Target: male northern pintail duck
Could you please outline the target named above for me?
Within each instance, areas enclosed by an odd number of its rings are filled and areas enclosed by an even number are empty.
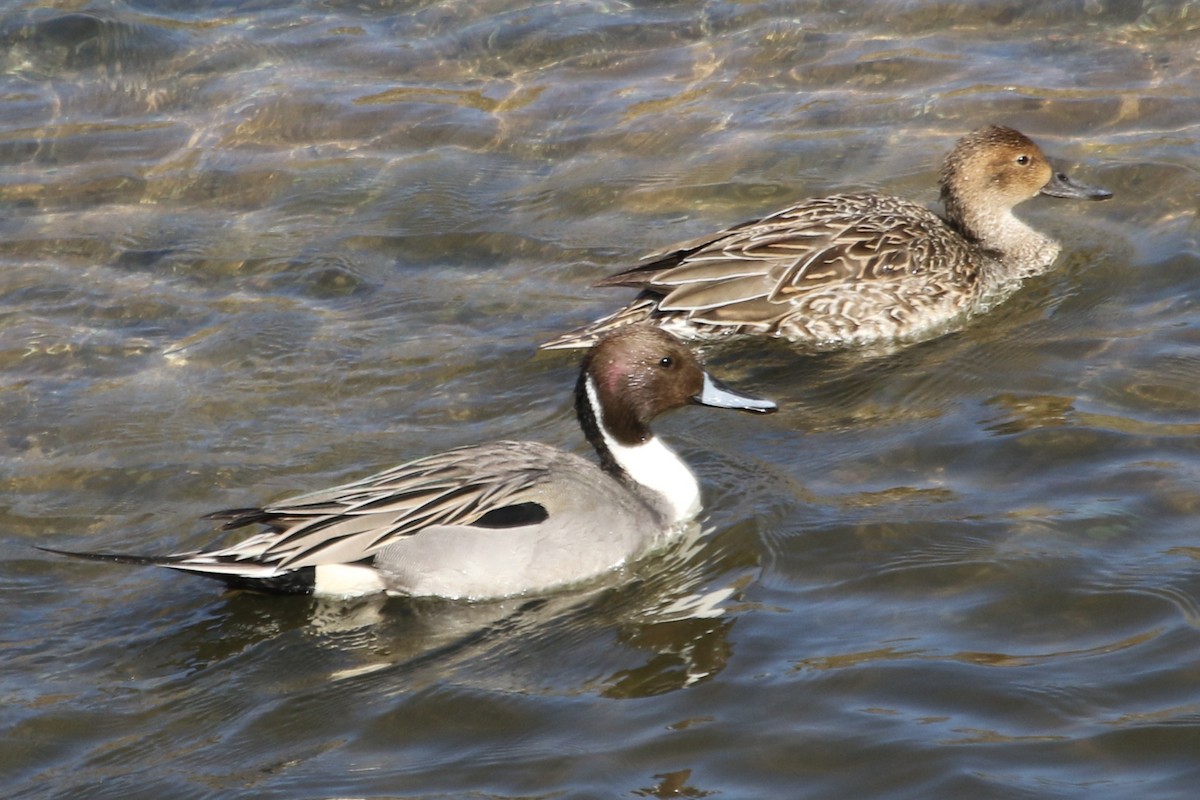
[[[269,529],[228,548],[155,557],[50,550],[67,555],[128,563],[156,565],[215,578],[241,589],[347,597],[378,593],[476,599],[542,592],[587,580],[614,569],[669,538],[700,511],[700,486],[686,464],[652,432],[648,423],[658,415],[691,403],[763,413],[776,411],[776,404],[727,389],[705,372],[686,345],[653,326],[631,326],[602,338],[583,359],[575,394],[575,408],[582,429],[599,456],[599,466],[573,454],[536,442],[505,441],[465,447],[413,461],[355,482],[263,507],[216,512],[207,518],[225,520],[222,531],[262,522]]]
[[[546,349],[585,347],[606,331],[647,320],[685,338],[701,339],[733,334],[753,334],[784,338],[819,350],[923,338],[1012,294],[1023,279],[1048,269],[1060,251],[1058,243],[1031,228],[1013,214],[1013,207],[1039,194],[1061,198],[1104,200],[1111,192],[1079,183],[1054,170],[1036,144],[1015,129],[993,125],[962,137],[945,160],[940,179],[944,217],[907,200],[880,194],[846,194],[808,200],[761,218],[654,253],[637,266],[599,281],[595,286],[626,286],[642,290],[632,303],[613,314],[542,345]]]

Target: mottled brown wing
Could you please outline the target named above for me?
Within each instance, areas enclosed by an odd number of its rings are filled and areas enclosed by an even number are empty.
[[[923,249],[912,246],[943,225],[930,211],[900,200],[859,195],[843,195],[808,201],[763,219],[729,230],[690,250],[675,249],[659,259],[609,279],[616,285],[633,285],[661,295],[659,309],[719,324],[758,326],[769,325],[789,311],[797,295],[864,281],[891,279],[923,270]],[[921,228],[921,236],[915,235],[914,226]]]

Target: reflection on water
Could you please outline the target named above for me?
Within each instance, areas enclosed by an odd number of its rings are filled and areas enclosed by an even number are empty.
[[[0,538],[1,770],[11,797],[1087,797],[1190,797],[1194,792],[1200,597],[1197,532],[1200,245],[1195,6],[1187,2],[620,2],[180,3],[9,4],[0,19]],[[525,437],[583,450],[570,407],[574,354],[535,354],[534,345],[627,301],[626,290],[589,290],[590,283],[665,245],[748,219],[806,195],[874,188],[933,204],[940,157],[962,132],[994,121],[1018,127],[1117,196],[1085,212],[1034,199],[1020,213],[1065,244],[1058,267],[962,331],[894,353],[801,356],[780,341],[704,348],[720,372],[782,404],[764,425],[734,426],[702,411],[666,420],[662,431],[697,469],[707,497],[704,532],[599,584],[557,596],[475,605],[392,599],[347,606],[228,593],[162,572],[53,560],[32,545],[162,552],[201,547],[215,535],[199,515],[335,484],[416,456],[479,440]]]
[[[329,674],[328,681],[339,681],[372,675],[364,689],[371,692],[403,693],[430,682],[445,681],[505,692],[574,692],[587,685],[610,697],[646,697],[711,679],[724,668],[730,649],[725,637],[732,624],[730,614],[749,579],[742,575],[732,585],[715,588],[698,587],[706,554],[694,536],[637,565],[636,571],[608,577],[596,585],[553,596],[466,604],[435,599],[399,600],[378,597],[352,603],[315,601],[305,630],[321,645],[350,660]],[[558,660],[554,674],[523,672],[520,661],[542,652]],[[597,637],[606,645],[602,652],[584,643]]]

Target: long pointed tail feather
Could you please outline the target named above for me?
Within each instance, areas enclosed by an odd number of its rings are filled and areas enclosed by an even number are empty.
[[[253,562],[214,558],[194,553],[159,556],[149,556],[132,554],[74,551],[48,547],[36,546],[42,551],[79,559],[144,566],[162,567],[217,580],[232,588],[268,593],[297,594],[312,594],[315,582],[315,569],[311,567],[277,573],[275,565],[257,564]]]
[[[66,550],[42,546],[35,546],[37,550],[79,559],[146,566],[170,566],[171,560],[179,558],[170,556],[162,557],[157,557],[127,554],[75,551]]]

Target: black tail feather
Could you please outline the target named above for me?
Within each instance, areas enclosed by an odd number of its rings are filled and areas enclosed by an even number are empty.
[[[213,512],[205,515],[200,519],[224,522],[219,530],[226,531],[261,522],[270,525],[273,517],[278,516],[256,507],[229,509]]]
[[[180,558],[171,556],[157,557],[128,554],[72,551],[41,546],[35,546],[37,550],[80,559],[146,566],[169,566]]]
[[[259,577],[189,568],[187,561],[190,555],[145,556],[132,554],[73,551],[41,546],[34,546],[40,551],[86,560],[142,566],[155,566],[175,569],[194,575],[219,581],[230,588],[268,594],[312,594],[315,584],[315,568],[309,567],[285,572],[267,577]]]

